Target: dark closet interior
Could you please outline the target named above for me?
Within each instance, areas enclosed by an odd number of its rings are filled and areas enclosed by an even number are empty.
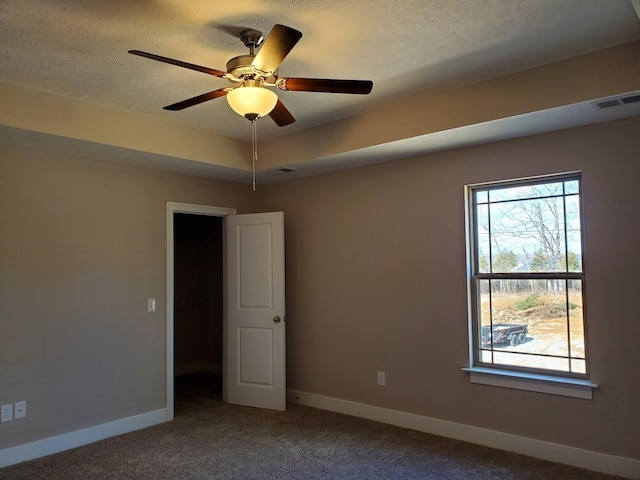
[[[213,386],[221,385],[223,358],[222,354],[223,312],[222,217],[190,214],[174,214],[174,368],[176,379],[176,393],[185,388],[191,390],[205,386],[209,392]]]

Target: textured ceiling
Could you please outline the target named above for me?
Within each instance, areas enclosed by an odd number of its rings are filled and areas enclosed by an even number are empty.
[[[226,1],[200,0],[0,0],[0,81],[86,102],[174,121],[219,135],[246,140],[251,137],[248,122],[231,111],[223,98],[178,112],[166,112],[161,107],[227,85],[225,80],[127,54],[128,49],[137,49],[223,70],[228,59],[248,52],[237,36],[244,28],[256,28],[266,33],[278,22],[304,32],[301,40],[281,65],[279,75],[326,78],[371,79],[375,87],[369,96],[292,92],[277,92],[298,122],[279,129],[268,118],[260,121],[260,138],[283,135],[363,112],[413,91],[434,92],[499,76],[627,42],[640,38],[640,24],[632,0],[367,0],[246,0]]]

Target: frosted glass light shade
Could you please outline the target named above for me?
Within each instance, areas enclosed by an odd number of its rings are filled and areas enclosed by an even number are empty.
[[[240,115],[248,118],[256,115],[260,117],[267,115],[274,109],[278,100],[277,94],[267,88],[251,86],[241,86],[230,91],[226,96],[228,103],[233,110]]]

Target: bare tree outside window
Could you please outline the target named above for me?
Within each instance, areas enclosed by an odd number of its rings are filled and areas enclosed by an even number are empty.
[[[580,175],[568,175],[533,180],[505,182],[469,188],[472,249],[472,265],[471,294],[475,304],[472,312],[474,364],[532,371],[552,371],[571,376],[587,375],[586,348],[583,307],[583,286],[584,282],[580,200]]]

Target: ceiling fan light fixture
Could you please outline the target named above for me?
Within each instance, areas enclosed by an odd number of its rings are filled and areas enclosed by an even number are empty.
[[[279,97],[272,91],[260,85],[259,81],[253,80],[245,80],[242,86],[236,88],[230,91],[226,96],[228,103],[233,110],[240,115],[251,120],[268,115],[275,107]]]

